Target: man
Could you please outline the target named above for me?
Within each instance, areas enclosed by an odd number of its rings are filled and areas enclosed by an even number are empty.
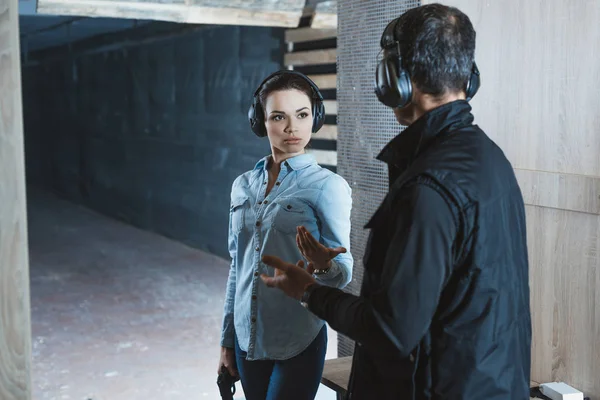
[[[391,141],[377,157],[389,166],[389,193],[366,227],[371,230],[364,260],[364,279],[360,297],[314,283],[310,265],[306,269],[267,255],[262,260],[279,271],[274,277],[263,276],[263,281],[302,301],[309,310],[329,323],[332,328],[356,341],[348,400],[375,399],[518,400],[529,398],[531,324],[529,305],[528,265],[524,204],[512,167],[502,152],[473,121],[468,99],[474,95],[479,85],[479,74],[474,62],[475,33],[469,18],[457,9],[436,4],[413,8],[389,24],[382,37],[383,59],[377,69],[376,92],[379,100],[392,107],[399,123],[409,127]]]

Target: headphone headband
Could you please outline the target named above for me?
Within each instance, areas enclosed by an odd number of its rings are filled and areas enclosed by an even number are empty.
[[[294,70],[280,70],[271,74],[264,79],[257,88],[254,93],[254,97],[259,96],[260,92],[265,84],[265,83],[276,76],[288,74],[295,75],[300,77],[304,79],[311,87],[313,94],[313,98],[323,101],[323,98],[317,86],[309,77],[302,73]]]

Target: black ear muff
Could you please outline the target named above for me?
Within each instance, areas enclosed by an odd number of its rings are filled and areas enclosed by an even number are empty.
[[[387,55],[384,59],[380,61],[377,67],[376,73],[375,92],[380,102],[389,107],[394,108],[402,108],[409,104],[412,98],[412,85],[407,71],[400,67],[401,61],[394,51],[391,55]]]
[[[479,89],[481,84],[480,73],[477,66],[475,62],[473,64],[470,77],[467,83],[465,91],[466,93],[466,100],[469,101],[473,98]]]
[[[259,137],[263,137],[267,136],[266,128],[264,122],[264,113],[261,105],[257,95],[255,94],[253,101],[249,109],[248,113],[248,117],[250,124],[251,130]]]
[[[401,108],[406,106],[412,101],[412,85],[409,74],[402,66],[402,61],[399,48],[399,44],[395,37],[395,31],[399,18],[390,22],[386,27],[380,40],[380,45],[384,52],[384,57],[379,63],[376,69],[375,84],[375,92],[379,101],[385,105],[392,108]]]
[[[264,84],[272,78],[278,75],[291,74],[302,77],[311,87],[313,93],[312,100],[313,106],[312,110],[313,116],[313,121],[312,132],[315,133],[323,126],[325,119],[325,110],[323,98],[317,85],[309,78],[304,74],[297,71],[289,70],[280,70],[270,75],[259,85],[254,94],[252,103],[248,112],[248,117],[251,129],[258,137],[266,137],[267,133],[264,118],[264,111],[260,102],[259,96]]]

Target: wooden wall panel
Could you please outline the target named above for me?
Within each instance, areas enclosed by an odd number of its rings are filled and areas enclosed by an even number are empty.
[[[600,400],[600,262],[600,216],[535,206],[527,206],[528,240],[530,259],[530,278],[533,334],[532,355],[532,379],[539,382],[564,381],[582,391],[593,400]]]
[[[521,188],[526,204],[588,213],[593,214],[600,215],[600,177],[587,176],[516,169],[515,172]]]
[[[498,143],[513,163],[527,206],[530,265],[531,303],[533,318],[532,380],[540,382],[562,380],[585,392],[593,400],[600,400],[600,116],[598,112],[600,76],[600,2],[591,0],[504,0],[493,2],[474,0],[446,0],[442,3],[457,7],[469,15],[477,32],[476,58],[482,75],[482,88],[472,102],[476,122]]]
[[[600,176],[600,116],[598,112],[600,79],[600,2],[593,0],[508,0],[492,1],[466,0],[447,0],[442,2],[459,8],[469,15],[477,31],[477,44],[476,57],[482,76],[482,88],[472,102],[477,122],[502,147],[516,168],[596,176]]]
[[[22,110],[21,97],[18,15],[18,0],[0,0],[0,400],[27,400],[31,398],[30,373],[31,338],[30,323],[29,288],[24,170]]]

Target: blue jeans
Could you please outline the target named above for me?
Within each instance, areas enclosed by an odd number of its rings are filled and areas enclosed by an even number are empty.
[[[262,360],[250,361],[246,360],[246,352],[242,351],[236,339],[235,344],[235,349],[237,368],[239,372],[246,400],[313,400],[316,395],[322,375],[327,345],[327,329],[325,325],[311,344],[300,354],[288,360]]]

